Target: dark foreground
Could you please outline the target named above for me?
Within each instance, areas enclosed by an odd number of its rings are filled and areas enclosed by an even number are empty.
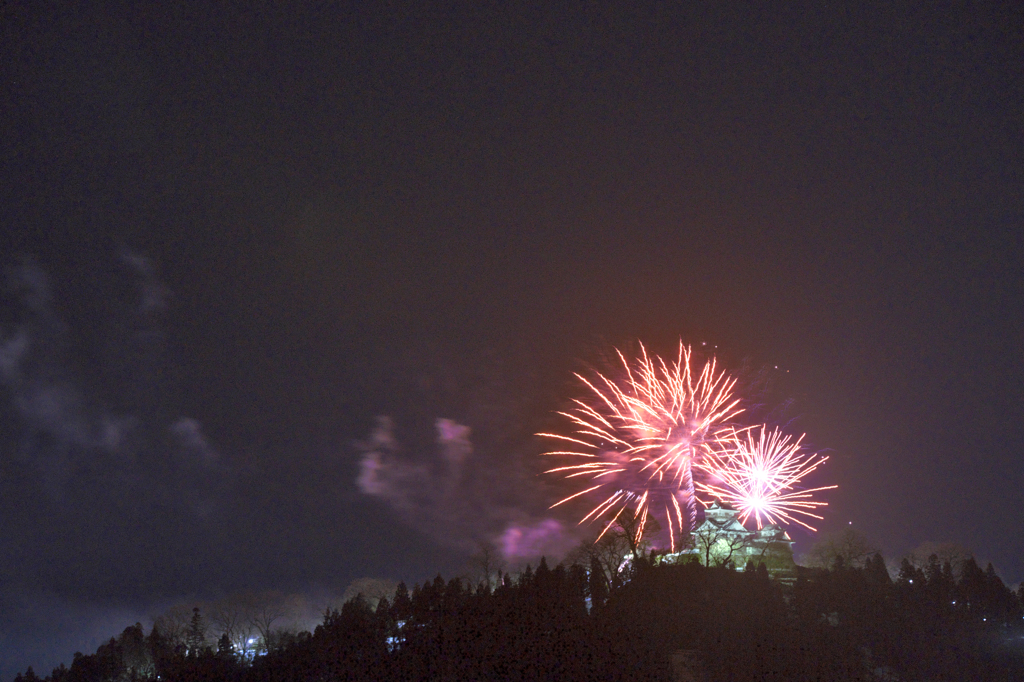
[[[936,562],[923,571],[905,565],[898,580],[892,582],[879,556],[859,568],[836,567],[830,571],[799,570],[791,584],[771,579],[764,567],[740,572],[697,565],[656,566],[640,561],[627,580],[607,580],[598,566],[549,569],[546,563],[513,579],[504,575],[495,587],[467,588],[464,581],[435,579],[408,592],[402,585],[392,602],[382,600],[373,608],[361,597],[330,613],[313,633],[278,634],[265,654],[249,660],[236,654],[227,635],[216,646],[205,641],[199,620],[193,630],[174,637],[132,626],[91,655],[77,655],[69,668],[62,666],[45,679],[60,682],[131,680],[228,680],[242,682],[287,680],[682,680],[681,661],[698,680],[1024,680],[1024,610],[1019,599],[993,574],[968,560],[958,576]],[[22,682],[39,678],[30,672],[17,677]]]

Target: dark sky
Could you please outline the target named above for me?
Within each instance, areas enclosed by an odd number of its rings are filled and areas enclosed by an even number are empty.
[[[5,680],[29,664],[43,671],[179,599],[250,589],[339,590],[362,575],[412,580],[458,572],[474,542],[514,533],[551,553],[572,540],[573,518],[547,511],[561,484],[536,476],[542,443],[532,437],[577,389],[571,374],[612,347],[641,340],[658,353],[706,341],[729,367],[779,367],[772,397],[791,401],[788,424],[831,458],[814,482],[841,486],[829,496],[824,531],[854,524],[892,558],[928,540],[963,543],[1013,584],[1024,579],[1024,281],[1024,36],[1020,3],[971,5],[926,3],[679,3],[435,3],[295,4],[107,3],[7,2],[0,8],[0,312],[0,656]],[[393,456],[392,487],[370,495],[358,485],[361,456],[373,438]],[[814,539],[794,530],[798,552]]]

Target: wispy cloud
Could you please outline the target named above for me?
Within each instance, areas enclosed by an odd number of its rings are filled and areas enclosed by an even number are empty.
[[[404,453],[394,432],[394,420],[387,416],[379,416],[368,438],[356,445],[361,454],[360,467],[356,482],[362,493],[384,500],[405,523],[446,544],[470,551],[481,542],[492,543],[510,560],[531,559],[542,555],[561,556],[579,541],[576,534],[565,529],[557,520],[544,516],[531,508],[530,496],[525,493],[515,500],[516,476],[503,481],[508,488],[499,496],[493,487],[494,478],[480,474],[491,466],[491,454],[474,453],[471,428],[450,419],[438,418],[434,423],[436,435],[433,451],[423,460]]]
[[[170,433],[174,435],[179,445],[178,452],[183,454],[204,466],[210,467],[218,463],[220,457],[210,444],[203,433],[201,424],[195,418],[181,417],[169,427]]]
[[[157,277],[156,270],[151,259],[127,249],[122,248],[119,253],[119,258],[139,279],[139,301],[138,310],[142,313],[158,312],[165,309],[171,293],[170,289]]]
[[[128,320],[95,318],[88,323],[109,332],[105,352],[80,345],[86,336],[69,323],[54,298],[49,274],[30,258],[8,268],[6,290],[20,313],[11,328],[0,329],[0,385],[5,389],[19,432],[19,460],[37,471],[44,493],[54,502],[62,499],[70,481],[78,474],[106,472],[107,486],[121,487],[110,494],[139,503],[184,504],[202,516],[212,510],[216,478],[226,472],[220,456],[206,437],[198,420],[182,415],[167,423],[161,414],[138,404],[129,412],[112,408],[123,395],[130,395],[153,381],[152,363],[143,347],[141,365],[121,360],[141,355],[137,346],[161,342],[160,313],[170,292],[158,279],[150,260],[123,249],[118,258],[135,275],[133,285],[135,304]],[[81,357],[114,357],[110,367],[102,365],[82,366]],[[166,476],[170,462],[175,475]]]

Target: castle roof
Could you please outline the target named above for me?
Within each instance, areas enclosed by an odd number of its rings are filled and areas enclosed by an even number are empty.
[[[745,535],[755,542],[784,542],[792,545],[792,540],[786,531],[780,526],[776,524],[766,524],[759,529],[753,530],[747,529],[739,519],[740,512],[728,504],[712,501],[705,510],[703,523],[696,528],[696,533],[706,532],[723,533],[727,535]]]

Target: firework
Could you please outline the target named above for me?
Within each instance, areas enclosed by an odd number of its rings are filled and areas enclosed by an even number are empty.
[[[558,413],[568,419],[574,430],[573,436],[549,433],[537,434],[567,444],[568,448],[543,454],[568,459],[568,464],[550,469],[545,473],[559,473],[570,479],[581,478],[588,480],[585,488],[553,505],[557,506],[581,496],[594,496],[601,500],[580,523],[611,514],[602,535],[629,509],[635,516],[635,540],[639,540],[652,513],[666,520],[673,550],[677,534],[693,528],[696,509],[694,475],[732,446],[738,432],[732,421],[743,411],[733,393],[737,380],[718,368],[713,358],[694,371],[690,348],[681,344],[676,361],[668,362],[641,349],[640,357],[631,364],[620,351],[621,376],[617,381],[598,372],[592,379],[576,374],[588,390],[588,398],[574,400],[574,409]]]
[[[672,552],[677,538],[694,528],[699,492],[738,507],[744,522],[752,516],[761,528],[762,522],[791,521],[812,528],[798,517],[820,518],[812,512],[824,503],[813,500],[811,495],[826,488],[796,490],[797,483],[827,459],[802,454],[800,441],[762,427],[756,440],[752,434],[756,428],[737,423],[743,410],[735,393],[736,379],[717,367],[713,357],[700,363],[682,343],[675,362],[667,362],[640,347],[640,356],[631,362],[617,350],[621,365],[614,378],[596,372],[591,378],[576,374],[587,390],[586,398],[573,400],[574,408],[559,414],[569,421],[572,434],[543,433],[538,435],[558,441],[566,448],[544,453],[567,461],[544,472],[584,481],[581,489],[551,506],[558,506],[580,497],[599,501],[579,523],[601,518],[607,519],[602,535],[617,522],[630,529],[638,543],[651,518],[666,521]]]
[[[807,489],[798,487],[801,479],[816,470],[827,458],[804,452],[801,446],[802,436],[796,440],[775,430],[770,432],[762,425],[756,438],[751,428],[733,438],[736,448],[718,453],[713,453],[700,464],[706,477],[696,483],[700,491],[734,507],[740,512],[740,521],[745,524],[749,518],[754,517],[758,529],[762,528],[764,522],[773,524],[781,522],[796,523],[811,530],[816,530],[800,517],[822,519],[813,510],[828,504],[814,499],[814,493],[838,487],[834,485]]]

